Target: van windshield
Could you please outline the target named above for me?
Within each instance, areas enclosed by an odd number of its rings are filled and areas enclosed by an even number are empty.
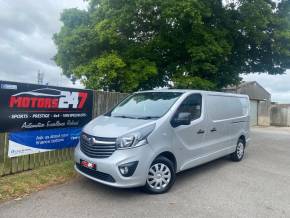
[[[146,92],[142,93],[137,93],[130,96],[118,105],[111,111],[110,115],[114,117],[120,117],[136,119],[153,119],[162,117],[166,113],[182,94],[181,92]]]

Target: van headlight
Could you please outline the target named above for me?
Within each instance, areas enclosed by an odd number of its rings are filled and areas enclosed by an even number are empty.
[[[117,138],[116,143],[118,149],[125,149],[129,148],[138,147],[147,144],[147,137],[151,134],[155,127],[155,123],[139,129],[135,131],[119,137]]]

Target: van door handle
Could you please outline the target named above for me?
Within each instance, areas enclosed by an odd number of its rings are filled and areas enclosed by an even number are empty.
[[[204,134],[206,132],[204,130],[200,129],[199,129],[197,133],[198,134]]]
[[[218,131],[217,130],[216,128],[213,128],[209,131],[214,132]]]

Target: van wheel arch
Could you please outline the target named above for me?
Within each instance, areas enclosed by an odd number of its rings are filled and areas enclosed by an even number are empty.
[[[238,141],[241,140],[244,142],[245,148],[246,146],[246,139],[244,135],[241,135],[238,140]]]
[[[154,160],[159,157],[164,157],[168,159],[172,162],[174,166],[175,172],[177,171],[177,162],[175,156],[172,152],[168,151],[165,151],[156,156],[156,158]]]

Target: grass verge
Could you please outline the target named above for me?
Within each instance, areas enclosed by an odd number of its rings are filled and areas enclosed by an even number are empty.
[[[66,161],[61,163],[48,166],[46,166],[29,171],[24,172],[12,175],[5,176],[0,178],[0,202],[10,199],[20,198],[31,193],[36,191],[41,190],[49,186],[56,184],[60,184],[65,182],[77,176],[73,168],[73,161]]]

